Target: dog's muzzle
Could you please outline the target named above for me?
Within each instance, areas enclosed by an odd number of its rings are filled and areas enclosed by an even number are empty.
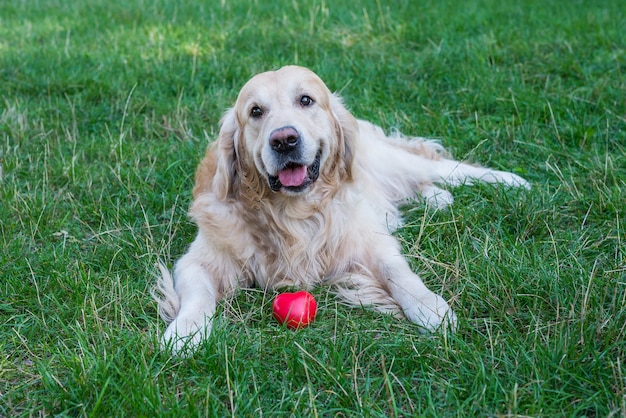
[[[271,190],[277,192],[284,188],[287,192],[298,193],[304,191],[318,179],[320,170],[321,150],[316,155],[314,162],[308,166],[300,163],[289,161],[284,166],[278,173],[278,175],[268,175],[268,182]]]
[[[319,175],[320,165],[321,151],[317,152],[315,159],[313,163],[309,163],[304,155],[304,146],[302,138],[297,129],[292,126],[285,126],[272,131],[269,138],[269,144],[276,167],[280,167],[275,174],[268,175],[268,181],[271,189],[276,192],[282,190],[296,194],[303,191],[318,179]]]

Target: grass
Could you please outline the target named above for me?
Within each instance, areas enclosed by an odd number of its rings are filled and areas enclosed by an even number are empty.
[[[0,3],[0,266],[0,416],[64,415],[77,416],[330,416],[626,416],[626,235],[624,231],[626,183],[626,40],[626,13],[620,0],[578,1],[399,1],[390,6],[380,1],[203,1],[36,0]],[[271,293],[250,289],[221,304],[213,335],[193,358],[175,359],[157,350],[157,336],[164,329],[149,294],[158,259],[171,263],[184,252],[196,230],[186,217],[195,167],[225,108],[232,104],[241,85],[254,73],[290,63],[308,66],[340,92],[355,115],[409,133],[440,138],[456,156],[522,174],[534,184],[531,192],[504,190],[486,186],[456,188],[456,204],[447,212],[431,213],[418,203],[406,207],[406,225],[398,234],[413,265],[430,287],[451,300],[461,322],[455,335],[420,335],[413,325],[371,312],[346,308],[322,289],[316,291],[321,311],[314,326],[294,333],[274,324],[270,314]]]

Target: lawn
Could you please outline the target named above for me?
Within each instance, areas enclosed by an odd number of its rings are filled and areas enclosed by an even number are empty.
[[[414,0],[293,1],[109,0],[17,0],[0,2],[0,416],[477,416],[626,417],[626,10],[621,0],[578,1]],[[405,207],[406,225],[397,233],[412,264],[429,286],[450,301],[460,320],[456,334],[421,335],[413,324],[366,310],[348,308],[324,289],[315,290],[320,312],[314,326],[294,332],[280,327],[270,316],[272,293],[259,289],[243,290],[220,304],[213,334],[192,358],[174,358],[158,349],[158,336],[164,329],[150,295],[159,259],[171,266],[194,238],[195,228],[187,217],[194,171],[208,142],[215,137],[220,117],[252,74],[295,63],[316,71],[357,116],[406,133],[439,138],[456,157],[522,175],[534,184],[529,192],[488,186],[454,188],[455,203],[448,211],[432,212],[419,201]]]

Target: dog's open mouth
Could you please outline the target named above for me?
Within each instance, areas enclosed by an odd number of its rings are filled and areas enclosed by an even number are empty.
[[[271,175],[268,175],[268,179],[270,187],[273,191],[277,192],[284,188],[287,192],[297,193],[303,191],[316,181],[319,176],[321,153],[319,150],[313,163],[308,166],[292,162],[287,163],[275,176]]]

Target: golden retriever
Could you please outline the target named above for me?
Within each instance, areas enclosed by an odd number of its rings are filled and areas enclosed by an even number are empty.
[[[400,245],[391,233],[401,222],[398,205],[420,194],[430,204],[440,208],[452,203],[452,194],[434,185],[470,183],[475,180],[529,188],[527,181],[514,174],[479,167],[452,160],[441,146],[434,141],[386,134],[377,126],[355,118],[315,73],[302,67],[289,66],[256,75],[243,86],[234,105],[223,117],[218,138],[209,148],[197,171],[190,214],[198,228],[198,234],[185,255],[176,263],[173,276],[160,264],[161,275],[156,288],[160,314],[168,324],[162,343],[176,352],[196,346],[209,335],[217,301],[237,288],[256,284],[262,288],[290,287],[305,288],[323,284],[333,286],[339,296],[348,303],[406,317],[422,330],[435,330],[443,326],[454,328],[457,319],[445,300],[428,289],[400,253]]]

